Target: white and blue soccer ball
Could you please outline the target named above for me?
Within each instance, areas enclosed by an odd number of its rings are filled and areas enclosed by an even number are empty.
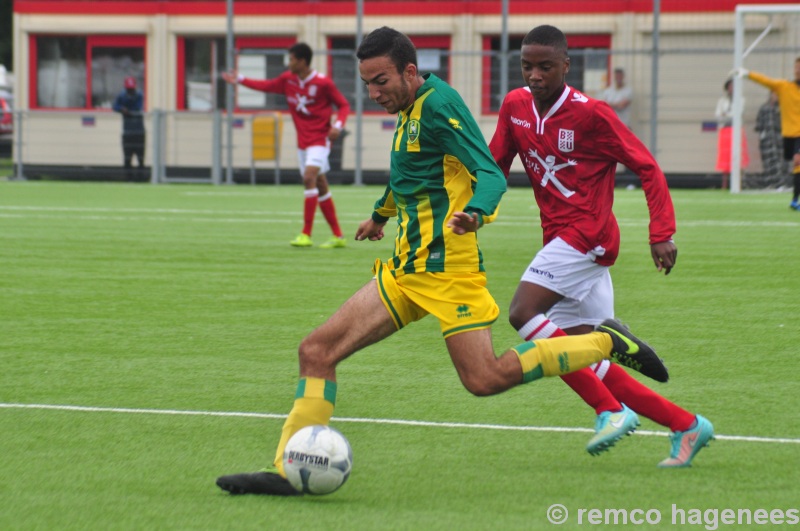
[[[328,426],[315,425],[303,428],[293,435],[288,442],[284,451],[283,464],[287,479],[295,489],[304,493],[319,495],[332,493],[342,486],[350,475],[352,464],[352,450],[348,441],[339,431]]]

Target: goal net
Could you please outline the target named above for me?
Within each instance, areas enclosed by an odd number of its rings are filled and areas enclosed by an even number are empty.
[[[780,134],[779,107],[770,106],[770,91],[766,86],[734,76],[730,190],[734,193],[749,189],[781,189],[791,185],[790,164],[783,159],[783,142]],[[742,67],[750,71],[757,72],[774,79],[794,79],[794,62],[800,55],[800,4],[764,4],[760,5],[737,5],[735,12],[734,68]]]

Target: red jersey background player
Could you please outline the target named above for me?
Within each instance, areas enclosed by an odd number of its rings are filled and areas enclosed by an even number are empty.
[[[239,83],[254,90],[285,95],[297,133],[299,164],[304,186],[304,224],[302,232],[290,242],[293,246],[308,247],[313,245],[311,237],[315,213],[318,204],[333,233],[333,237],[320,247],[327,248],[345,248],[346,242],[340,228],[326,175],[329,170],[330,142],[338,139],[350,112],[349,104],[330,78],[310,68],[313,52],[306,43],[296,43],[288,49],[288,70],[273,79],[257,80],[244,77],[234,70],[222,74],[223,79],[232,84]],[[331,124],[334,105],[337,109],[335,123]]]
[[[544,247],[538,252],[526,270],[511,303],[509,320],[525,340],[590,332],[605,319],[614,316],[614,296],[609,269],[619,254],[620,231],[612,210],[617,163],[622,164],[640,177],[650,213],[649,237],[652,257],[658,271],[668,274],[675,264],[678,250],[672,240],[675,229],[675,216],[665,177],[652,155],[606,103],[588,97],[564,83],[570,62],[565,34],[553,26],[538,26],[524,38],[521,50],[521,68],[526,87],[509,92],[501,107],[496,131],[490,144],[491,152],[507,177],[514,157],[520,156],[540,210]],[[662,467],[688,467],[695,454],[713,438],[713,427],[707,419],[686,411],[639,383],[618,365],[605,362],[562,377],[598,414],[596,433],[586,448],[592,455],[601,453],[640,424],[635,411],[671,429],[672,447],[671,456],[658,464]]]

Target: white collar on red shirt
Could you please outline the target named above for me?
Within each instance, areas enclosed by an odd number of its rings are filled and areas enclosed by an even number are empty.
[[[303,88],[306,83],[307,83],[317,76],[317,71],[313,69],[305,79],[300,79],[298,76],[298,81],[301,88]]]
[[[557,112],[566,100],[571,90],[572,89],[566,84],[563,93],[555,103],[548,111],[544,118],[540,118],[532,97],[531,103],[533,112],[537,122],[536,130],[537,134],[543,134],[545,121],[550,117]],[[529,87],[526,88],[530,91]]]

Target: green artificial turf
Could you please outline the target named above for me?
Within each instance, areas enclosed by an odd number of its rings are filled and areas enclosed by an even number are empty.
[[[355,455],[349,483],[330,496],[281,499],[226,495],[213,484],[218,475],[259,469],[271,461],[284,416],[291,406],[297,379],[296,345],[371,277],[373,260],[390,256],[392,241],[354,242],[351,237],[383,190],[378,187],[333,186],[342,228],[350,239],[347,249],[294,249],[287,244],[301,229],[302,190],[296,186],[212,186],[106,184],[0,181],[0,529],[459,529],[548,529],[547,508],[560,503],[570,512],[563,530],[589,527],[589,510],[638,509],[661,520],[652,529],[763,529],[774,524],[723,524],[722,510],[798,511],[800,448],[800,384],[797,377],[800,304],[800,213],[788,209],[788,195],[676,190],[678,265],[667,278],[655,272],[647,243],[647,210],[642,190],[617,190],[616,207],[624,244],[613,272],[617,316],[660,351],[672,373],[669,384],[647,383],[682,406],[712,420],[719,439],[699,454],[692,469],[662,470],[654,466],[670,452],[665,428],[642,418],[641,431],[599,457],[589,457],[584,448],[594,424],[594,412],[557,378],[539,381],[491,398],[475,398],[463,389],[450,362],[436,321],[430,317],[347,359],[338,370],[337,406],[332,423],[349,438]],[[490,288],[502,311],[492,333],[498,353],[521,342],[507,322],[507,308],[522,272],[542,243],[537,212],[530,189],[508,190],[497,222],[480,229]],[[318,214],[314,234],[317,245],[329,237],[329,228]],[[600,529],[631,527],[609,513]]]

